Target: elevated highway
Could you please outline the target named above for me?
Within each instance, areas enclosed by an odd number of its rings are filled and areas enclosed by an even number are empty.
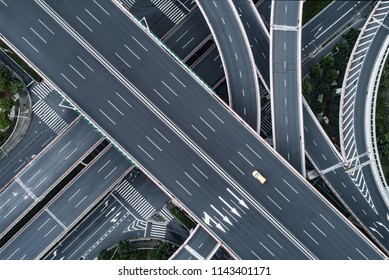
[[[301,76],[301,29],[302,7],[303,3],[300,1],[272,1],[270,32],[270,88],[272,112],[273,138],[273,146],[289,163],[305,177],[305,154],[303,124],[302,105]]]
[[[238,258],[383,258],[382,254],[337,212],[276,154],[251,130],[243,126],[238,117],[232,113],[221,103],[215,102],[215,97],[206,92],[204,88],[169,56],[134,22],[123,16],[112,3],[104,3],[101,11],[94,1],[89,3],[88,10],[100,18],[102,31],[116,21],[118,25],[116,37],[129,39],[134,52],[142,59],[141,65],[150,72],[144,76],[136,63],[138,59],[134,54],[121,52],[110,56],[102,51],[105,47],[104,42],[115,43],[108,37],[100,38],[99,53],[104,53],[103,58],[82,41],[83,46],[92,52],[93,56],[75,42],[73,38],[66,32],[34,3],[26,1],[22,10],[14,3],[7,6],[7,13],[2,13],[1,19],[12,23],[12,30],[1,28],[1,32],[8,41],[23,54],[54,84],[60,88],[62,93],[86,118],[94,120],[94,125],[103,133],[126,155],[135,159],[174,200],[181,203],[195,217],[229,250]],[[174,90],[178,87],[185,87],[179,82],[172,83],[177,78],[192,90],[177,89],[176,93],[185,94],[185,101],[169,96],[169,107],[180,121],[174,119],[174,124],[184,131],[184,135],[152,107],[145,107],[137,88],[132,88],[123,77],[134,79],[129,71],[133,68],[139,71],[137,77],[149,80],[148,89],[140,92],[150,94],[151,81],[161,82],[160,78]],[[206,142],[191,125],[189,131],[181,121],[199,115],[217,130],[204,134]],[[258,184],[246,170],[253,170],[251,165],[260,167],[268,178],[267,187],[258,192]],[[82,31],[78,25],[77,29],[90,44],[96,39],[86,27]],[[42,24],[29,14],[32,10],[53,32],[56,40],[52,39]],[[46,32],[46,43],[39,38],[31,35],[28,23],[40,34]],[[158,95],[147,97],[163,111],[161,102],[166,102]],[[68,3],[57,10],[69,8],[85,10],[81,3]],[[115,66],[121,61],[120,69],[124,75],[108,64],[116,56]],[[70,51],[62,47],[70,42],[79,47]],[[155,55],[159,62],[154,61],[151,69],[147,59]],[[296,213],[296,219],[292,222],[284,213]],[[123,131],[133,131],[132,138],[123,137]],[[23,17],[12,17],[12,10],[23,13]],[[230,206],[234,203],[245,203],[244,209]],[[99,30],[89,22],[81,18],[91,29]],[[236,239],[246,239],[246,244],[236,244]],[[117,83],[113,75],[108,73],[108,67],[122,84]],[[187,103],[196,108],[196,114],[192,113]],[[120,36],[124,25],[127,36]],[[232,222],[227,213],[237,216]],[[272,172],[278,169],[283,178]],[[143,122],[140,126],[135,120],[142,118]],[[83,69],[79,74],[71,68],[70,64],[79,71]],[[277,246],[267,234],[271,236],[281,247]],[[77,37],[67,26],[61,25]],[[29,13],[22,12],[27,5]],[[46,59],[42,64],[42,53]],[[177,157],[181,154],[185,154],[185,158]],[[181,110],[173,110],[173,105]],[[285,234],[294,241],[285,238]],[[62,10],[61,15],[68,15]],[[238,210],[239,216],[232,209]],[[164,122],[154,116],[158,115]],[[227,144],[221,148],[220,143]],[[115,21],[110,20],[111,14]]]

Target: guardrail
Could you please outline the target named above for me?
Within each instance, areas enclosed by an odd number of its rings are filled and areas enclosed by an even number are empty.
[[[340,120],[339,130],[341,151],[344,161],[348,161],[352,164],[358,166],[362,166],[359,158],[358,157],[358,151],[355,139],[354,114],[354,108],[357,96],[357,91],[359,79],[364,63],[366,60],[366,55],[370,46],[374,40],[376,34],[389,9],[389,6],[381,7],[382,2],[378,2],[372,11],[368,19],[363,27],[355,44],[346,69],[346,73],[343,82],[340,103]],[[351,178],[362,195],[371,208],[377,213],[375,206],[371,198],[370,193],[361,168],[358,168],[349,173]],[[364,39],[366,42],[361,43]],[[354,74],[350,75],[354,70]],[[380,17],[378,19],[374,17]]]
[[[372,150],[371,157],[375,164],[370,165],[373,174],[375,175],[374,178],[378,186],[378,189],[385,203],[387,208],[389,209],[389,188],[384,175],[382,168],[378,149],[377,145],[376,132],[376,104],[379,86],[382,73],[384,66],[389,54],[389,34],[381,48],[377,58],[380,58],[380,61],[375,66],[372,72],[372,76],[369,82],[368,98],[369,102],[366,102],[365,113],[366,118],[365,119],[365,134],[368,150]]]

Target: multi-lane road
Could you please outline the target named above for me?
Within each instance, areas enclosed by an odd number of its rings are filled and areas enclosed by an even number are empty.
[[[86,2],[48,3],[65,20],[59,25],[33,2],[21,1],[25,5],[21,8],[15,3],[8,4],[6,12],[0,10],[2,20],[12,23],[12,28],[1,28],[1,33],[43,73],[87,117],[94,120],[94,125],[110,138],[112,142],[136,160],[175,200],[179,202],[237,257],[248,258],[381,258],[382,254],[324,200],[285,162],[251,130],[211,95],[184,69],[169,56],[137,25],[122,13],[113,3]],[[267,187],[261,188],[251,175],[251,171],[258,168],[268,177]],[[81,47],[62,27],[75,36],[74,29],[84,38],[78,38],[89,51]],[[295,213],[293,222],[285,213]],[[236,240],[246,240],[245,244],[237,244]],[[96,32],[107,36],[94,36]],[[273,173],[277,169],[282,176]],[[85,45],[85,41],[96,48]],[[111,44],[118,47],[114,51]]]

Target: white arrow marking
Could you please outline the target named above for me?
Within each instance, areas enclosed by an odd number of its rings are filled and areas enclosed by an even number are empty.
[[[389,214],[387,212],[387,219],[389,223]]]
[[[323,27],[322,25],[315,34],[314,37],[316,37],[316,35],[320,32]]]
[[[237,195],[235,195],[228,187],[227,190],[237,201],[238,199],[239,204],[243,206],[247,209],[249,209],[249,208],[246,204],[243,199],[239,199]],[[389,215],[388,217],[388,222],[389,220]]]
[[[104,206],[101,210],[100,212],[104,211],[106,207],[107,209],[109,200],[107,200],[104,204]]]
[[[104,216],[106,217],[117,208],[116,207],[115,205],[112,209],[111,207],[111,210]]]
[[[213,210],[219,214],[223,219],[223,221],[224,221],[230,224],[231,226],[232,224],[227,216],[223,215],[219,210],[212,205],[210,205],[213,209]]]
[[[53,260],[57,255],[57,251],[56,249],[53,253],[53,257],[50,259]]]
[[[223,227],[222,227],[220,223],[217,223],[216,226],[217,228],[225,233],[226,233],[226,232]]]
[[[384,237],[378,232],[379,231],[372,227],[369,227],[371,230],[375,232],[379,235],[380,235],[381,239],[382,238]]]
[[[389,233],[389,229],[382,223],[377,221],[377,224],[385,228],[387,232],[388,231]]]
[[[231,212],[240,217],[241,217],[241,216],[236,209],[230,206],[223,198],[219,196],[219,198],[226,206],[230,208]]]
[[[118,220],[118,216],[119,216],[121,212],[118,212],[111,220],[110,222],[114,223],[115,222]]]
[[[211,221],[216,224],[216,227],[225,233],[226,232],[223,228],[220,223],[216,223],[206,212],[202,212],[204,213],[204,215],[203,219],[206,224],[212,227],[211,223],[210,225],[210,221]]]

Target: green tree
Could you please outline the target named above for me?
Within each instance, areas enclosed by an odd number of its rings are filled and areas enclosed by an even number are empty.
[[[318,114],[324,111],[324,104],[321,102],[317,100],[313,102],[312,107],[313,112],[317,113]]]
[[[332,82],[333,81],[336,79],[337,79],[338,75],[338,70],[334,69],[330,69],[330,70],[326,72],[326,74],[325,78],[328,82]]]
[[[8,117],[5,113],[1,113],[0,116],[0,130],[3,130],[7,128],[11,125],[12,122],[10,121]]]
[[[23,87],[21,83],[20,82],[16,80],[12,80],[10,83],[9,88],[12,93],[15,94],[21,91]]]
[[[0,98],[0,110],[7,111],[11,109],[14,105],[15,103],[11,97],[7,97],[3,98]]]
[[[323,71],[320,65],[318,64],[314,64],[316,65],[311,66],[309,71],[310,75],[313,79],[315,79],[319,78],[323,76]]]
[[[329,94],[330,90],[330,84],[329,84],[325,82],[321,83],[317,86],[318,93],[321,94],[325,95]]]
[[[156,260],[165,260],[169,259],[172,254],[173,254],[175,250],[175,246],[171,244],[167,243],[163,243],[159,245],[149,253],[149,259]]]
[[[333,56],[327,55],[329,56],[322,57],[320,60],[320,64],[324,72],[326,72],[334,66],[334,60]]]
[[[302,83],[302,91],[304,95],[309,95],[312,91],[312,86],[309,80],[308,79],[304,79]]]
[[[343,36],[346,39],[349,46],[354,46],[355,43],[359,35],[360,31],[356,29],[352,28]]]
[[[383,157],[385,158],[389,158],[389,132],[387,132],[379,139],[378,144]]]

